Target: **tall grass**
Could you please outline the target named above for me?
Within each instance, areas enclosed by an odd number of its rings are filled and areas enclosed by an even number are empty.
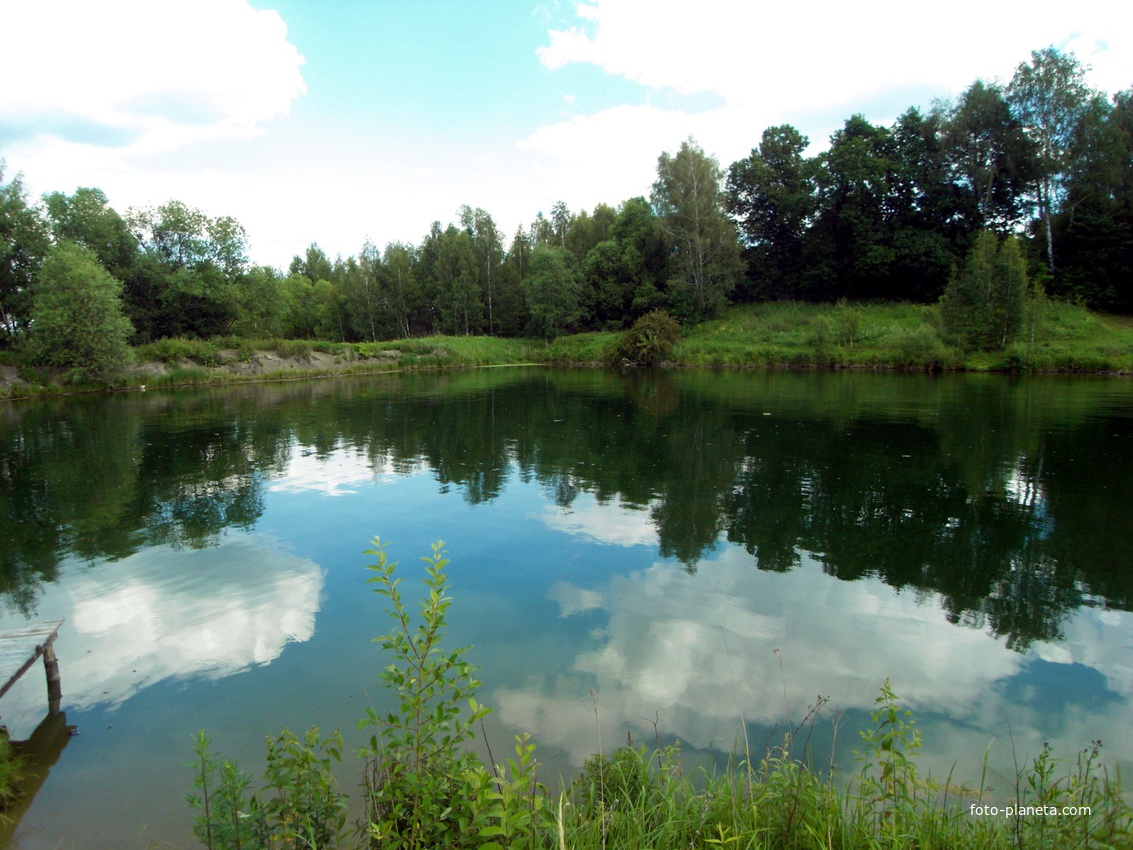
[[[893,848],[1104,848],[1133,846],[1133,815],[1118,780],[1101,766],[1097,741],[1068,763],[1056,763],[1049,748],[1018,771],[1013,790],[1005,799],[987,800],[979,790],[958,792],[946,781],[921,773],[915,761],[921,740],[912,714],[900,705],[887,680],[877,700],[873,728],[863,732],[858,771],[848,776],[817,770],[795,752],[801,727],[761,755],[741,753],[719,773],[701,769],[689,775],[682,766],[679,746],[648,750],[623,747],[610,758],[594,755],[559,803],[550,832],[553,846],[564,848],[678,848],[701,847],[854,849]]]

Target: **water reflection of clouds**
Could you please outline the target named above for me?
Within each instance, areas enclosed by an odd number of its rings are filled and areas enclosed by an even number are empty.
[[[297,446],[293,452],[284,474],[274,479],[268,489],[274,492],[301,493],[306,492],[318,492],[328,496],[342,496],[357,492],[358,486],[371,482],[378,478],[395,474],[391,464],[387,460],[376,467],[369,457],[362,452],[339,449],[320,455],[307,447]]]
[[[40,619],[66,618],[56,643],[62,677],[65,709],[87,709],[100,704],[116,706],[146,687],[165,680],[194,676],[220,678],[276,659],[289,641],[306,641],[313,635],[324,575],[315,562],[245,540],[230,540],[216,547],[194,551],[179,551],[164,547],[151,548],[118,562],[104,563],[68,577],[66,582],[46,585],[37,611]],[[25,713],[33,726],[44,710],[41,680],[33,687],[5,696],[4,721],[21,726]]]
[[[656,525],[648,509],[628,506],[618,498],[601,505],[591,493],[580,493],[567,509],[549,504],[545,506],[539,518],[549,529],[588,539],[600,543],[619,546],[656,545],[657,539]]]
[[[1004,683],[1018,677],[1032,658],[1083,664],[1098,670],[1115,699],[1059,719],[1058,738],[1071,748],[1127,726],[1133,678],[1133,617],[1083,608],[1067,626],[1065,643],[1038,646],[1030,657],[1006,649],[1002,640],[980,630],[951,625],[933,599],[897,591],[877,580],[836,581],[805,555],[802,567],[788,574],[760,573],[742,550],[729,548],[691,577],[672,563],[658,563],[642,571],[612,577],[605,586],[585,589],[559,582],[547,593],[566,617],[601,607],[609,618],[592,643],[576,655],[572,669],[525,689],[496,689],[491,696],[505,721],[516,728],[536,730],[543,743],[560,745],[578,762],[596,749],[594,709],[585,695],[594,687],[607,739],[623,739],[627,728],[653,736],[646,718],[660,717],[661,730],[699,747],[731,747],[740,732],[740,712],[749,723],[784,724],[788,706],[796,723],[819,693],[831,696],[831,708],[869,711],[887,676],[903,702],[927,717],[948,718],[939,739],[927,745],[941,761],[958,752],[972,753],[976,763],[989,741],[989,730],[1005,730],[1009,721],[1021,743],[1049,738],[1049,708],[1016,705],[1004,698]]]
[[[327,452],[319,452],[308,446],[299,445],[294,447],[283,474],[274,477],[268,489],[274,492],[300,493],[318,492],[328,496],[350,495],[358,492],[359,486],[386,479],[427,472],[431,469],[427,462],[419,459],[396,459],[391,455],[373,457],[364,449],[340,447]]]

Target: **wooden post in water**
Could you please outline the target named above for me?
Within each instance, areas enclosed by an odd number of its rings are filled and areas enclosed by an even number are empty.
[[[43,655],[47,685],[49,714],[59,713],[61,702],[61,684],[59,667],[52,640],[45,645]]]
[[[44,660],[50,713],[58,712],[61,704],[61,688],[59,667],[53,644],[63,620],[55,620],[26,626],[0,633],[0,698],[4,695],[41,655]]]

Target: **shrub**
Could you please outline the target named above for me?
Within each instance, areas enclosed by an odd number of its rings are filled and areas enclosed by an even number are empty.
[[[616,363],[627,361],[635,364],[648,366],[657,365],[669,356],[674,345],[681,338],[681,330],[678,322],[662,310],[653,310],[639,318],[619,339],[612,353],[611,360]]]
[[[1014,339],[1021,327],[1028,284],[1024,261],[1017,242],[1010,237],[1000,244],[994,234],[985,231],[980,233],[960,272],[953,274],[941,299],[941,312],[946,334],[966,349],[1001,350]]]

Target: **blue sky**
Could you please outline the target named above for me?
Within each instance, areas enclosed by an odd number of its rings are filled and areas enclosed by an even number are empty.
[[[1098,2],[1006,4],[959,0],[945,7],[880,0],[792,4],[722,0],[593,0],[589,3],[348,0],[39,0],[0,0],[0,18],[11,37],[0,55],[0,154],[32,194],[97,185],[120,212],[177,198],[214,215],[233,215],[247,228],[253,261],[283,267],[314,240],[332,256],[357,254],[364,242],[421,241],[433,220],[453,221],[461,204],[484,207],[509,236],[560,199],[576,210],[648,193],[658,155],[691,135],[724,166],[748,153],[766,126],[792,122],[820,148],[845,118],[858,111],[876,123],[889,123],[907,107],[954,96],[976,78],[1006,80],[1031,51],[1052,44],[1072,51],[1092,67],[1091,83],[1108,93],[1133,86],[1133,3]]]

